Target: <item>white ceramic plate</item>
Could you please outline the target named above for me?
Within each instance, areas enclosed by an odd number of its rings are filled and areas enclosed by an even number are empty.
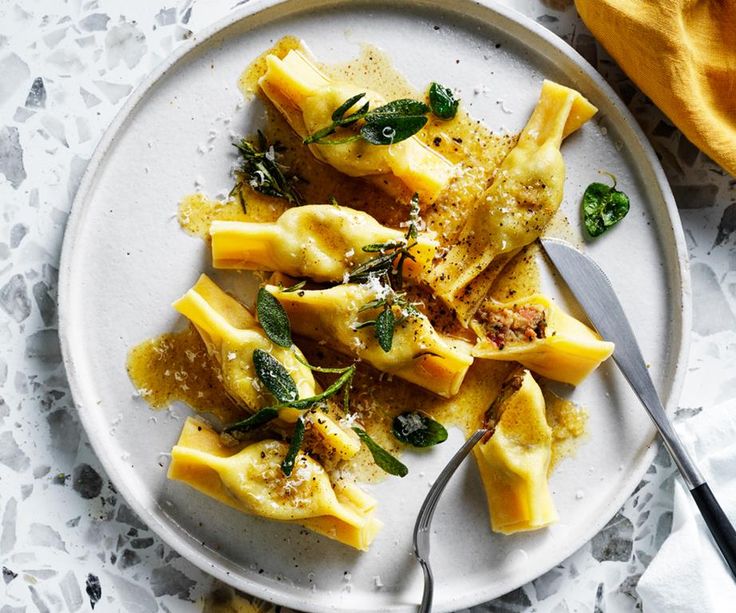
[[[128,348],[180,323],[169,304],[189,287],[210,262],[204,243],[181,232],[175,218],[177,203],[197,178],[211,196],[230,187],[231,130],[250,134],[258,124],[261,110],[257,103],[242,106],[236,80],[246,64],[284,34],[301,36],[319,58],[333,62],[355,56],[364,41],[382,47],[410,80],[420,87],[434,79],[460,89],[465,107],[495,130],[519,131],[534,105],[544,76],[577,88],[600,108],[600,116],[563,145],[568,171],[564,206],[575,230],[579,225],[578,202],[584,188],[603,169],[614,173],[633,201],[631,213],[617,228],[587,248],[617,287],[663,398],[671,408],[677,398],[685,362],[689,316],[689,293],[682,231],[664,175],[636,123],[603,80],[572,49],[545,30],[512,11],[492,4],[458,0],[445,9],[440,1],[390,3],[326,0],[294,0],[281,3],[252,2],[183,47],[134,93],[101,142],[79,189],[65,238],[60,283],[60,325],[65,364],[82,421],[107,472],[132,507],[167,542],[196,565],[244,591],[296,608],[318,611],[411,611],[421,597],[421,576],[410,550],[414,518],[431,480],[462,440],[458,431],[431,453],[405,455],[411,474],[403,480],[390,479],[370,489],[380,502],[380,516],[386,525],[367,554],[289,526],[244,516],[178,483],[166,481],[160,453],[169,451],[189,410],[180,405],[156,418],[135,394],[124,367]],[[436,611],[447,611],[486,601],[519,586],[557,564],[592,537],[616,511],[640,479],[654,455],[653,432],[645,413],[611,363],[573,392],[572,398],[589,408],[588,434],[574,457],[562,462],[550,480],[561,521],[548,530],[509,537],[490,534],[482,488],[473,462],[467,462],[451,484],[435,516],[432,559],[438,581]],[[549,290],[567,300],[553,282]]]

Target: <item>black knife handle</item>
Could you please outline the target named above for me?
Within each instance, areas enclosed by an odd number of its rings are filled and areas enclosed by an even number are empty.
[[[712,535],[732,573],[736,578],[736,531],[713,494],[708,484],[704,482],[690,491]]]

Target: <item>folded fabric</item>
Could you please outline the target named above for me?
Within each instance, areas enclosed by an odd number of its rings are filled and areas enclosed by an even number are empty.
[[[609,53],[636,84],[671,120],[691,141],[731,174],[736,176],[736,1],[726,0],[574,0],[583,21]]]
[[[637,590],[641,599],[644,613],[677,612],[724,613],[733,611],[736,600],[736,585],[687,489],[678,476],[675,488],[672,532],[640,579]],[[736,519],[736,481],[733,476],[736,463],[736,401],[731,401],[709,408],[678,426],[678,431],[694,457],[724,510],[732,522]]]

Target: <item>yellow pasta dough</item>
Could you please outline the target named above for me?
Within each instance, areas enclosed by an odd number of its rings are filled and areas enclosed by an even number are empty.
[[[560,144],[598,111],[578,91],[544,80],[538,103],[515,144],[512,136],[498,137],[463,112],[450,122],[434,117],[420,134],[433,148],[414,136],[389,145],[370,144],[359,131],[377,124],[376,115],[338,126],[325,138],[334,144],[308,143],[309,151],[293,136],[306,140],[339,119],[369,104],[371,112],[387,103],[387,96],[349,81],[363,80],[384,93],[393,90],[372,57],[362,80],[354,62],[340,77],[327,77],[295,38],[258,57],[240,80],[255,91],[255,82],[279,113],[268,113],[270,147],[261,134],[257,150],[243,147],[236,189],[250,198],[239,219],[212,206],[187,226],[209,231],[214,268],[274,273],[264,289],[280,303],[259,302],[260,324],[251,311],[204,275],[172,306],[193,324],[185,332],[190,340],[171,349],[161,369],[167,377],[172,352],[206,367],[207,375],[193,389],[210,388],[220,393],[214,403],[197,405],[195,392],[186,397],[196,411],[207,412],[231,398],[224,424],[269,406],[279,415],[236,439],[195,418],[188,418],[172,451],[168,476],[246,514],[302,526],[359,550],[367,550],[383,524],[375,517],[376,501],[356,485],[352,474],[365,479],[365,457],[389,474],[405,476],[407,468],[389,456],[397,446],[388,431],[399,412],[424,411],[434,419],[472,430],[500,386],[500,391],[484,419],[493,432],[473,449],[486,495],[492,531],[508,534],[540,529],[558,520],[548,481],[554,438],[536,375],[577,385],[613,352],[614,347],[541,294],[499,304],[487,299],[492,282],[523,248],[538,238],[560,206],[566,174]],[[274,344],[275,330],[290,331],[309,349],[311,368],[298,347]],[[416,198],[403,231],[397,206],[415,193],[421,198],[429,232],[420,217]],[[331,193],[372,213],[333,204],[288,205],[296,201],[322,199]],[[503,277],[512,297],[535,290],[518,282],[521,276],[513,271]],[[302,180],[304,196],[279,203],[292,180]],[[346,369],[329,368],[338,353],[356,362]],[[303,409],[287,406],[292,378]],[[324,394],[312,371],[322,373],[333,382]],[[549,405],[550,423],[559,431],[554,403]],[[288,289],[294,278],[309,279],[309,285]],[[181,369],[174,378],[179,382],[192,370]]]
[[[354,112],[369,100],[373,109],[387,102],[379,93],[347,83],[330,81],[301,50],[292,50],[282,59],[273,54],[266,56],[267,71],[259,81],[261,89],[283,114],[293,129],[303,138],[331,124],[331,114],[348,99],[361,92],[366,96],[347,113]],[[388,146],[377,146],[361,140],[335,145],[310,144],[310,149],[316,157],[347,175],[356,177],[391,174],[397,177],[413,192],[418,192],[425,201],[433,201],[447,184],[455,172],[453,165],[441,155],[426,146],[416,136]]]
[[[275,223],[260,223],[229,221],[214,221],[211,227],[213,265],[217,268],[230,268],[250,270],[278,271],[294,277],[306,277],[319,282],[341,282],[350,270],[372,258],[376,254],[363,251],[362,246],[378,243],[401,243],[404,239],[404,232],[383,226],[366,213],[345,207],[326,204],[320,205],[314,204],[287,209]],[[421,234],[410,251],[417,261],[406,259],[405,271],[408,277],[416,276],[432,262],[437,243],[429,234]]]
[[[271,342],[248,310],[236,300],[225,293],[206,275],[202,275],[194,286],[181,298],[174,303],[174,308],[185,316],[195,325],[212,356],[217,360],[222,370],[222,383],[231,396],[251,411],[278,403],[258,380],[253,363],[253,352],[257,349],[265,351],[278,360],[286,369],[296,384],[299,396],[303,398],[315,395],[318,389],[311,370],[301,362],[305,359],[297,347],[283,348]],[[351,458],[360,449],[360,442],[354,432],[338,425],[333,418],[326,414],[320,414],[320,418],[311,420],[312,426],[327,446],[343,459]],[[288,423],[294,423],[304,411],[288,407],[279,409],[279,418]]]
[[[473,327],[481,337],[473,350],[475,358],[518,362],[538,374],[557,381],[577,385],[614,352],[614,344],[603,340],[592,330],[584,324],[561,310],[552,300],[542,295],[535,295],[509,303],[497,303],[488,307],[485,313],[486,322]]]
[[[339,482],[333,485],[323,467],[304,453],[299,453],[290,477],[283,474],[281,464],[288,450],[286,442],[268,439],[236,448],[227,447],[221,444],[219,435],[202,422],[188,417],[177,443],[172,450],[168,477],[183,482],[208,495],[243,512],[270,519],[300,524],[326,536],[361,550],[367,549],[382,524],[374,517],[375,501],[351,482]]]
[[[562,202],[565,168],[560,149],[562,140],[595,114],[597,109],[576,91],[545,79],[537,105],[514,147],[497,170],[492,184],[479,199],[464,225],[460,235],[442,263],[436,267],[429,281],[440,297],[455,310],[461,322],[467,325],[487,293],[494,278],[480,276],[496,257],[513,253],[538,238]]]
[[[487,415],[496,428],[488,440],[477,445],[474,451],[486,494],[492,530],[506,534],[543,528],[558,519],[549,488],[547,477],[550,464],[552,433],[545,416],[545,403],[541,390],[528,370],[519,369],[506,381],[497,400]]]
[[[472,361],[468,345],[461,341],[457,341],[441,336],[423,314],[418,313],[407,317],[395,327],[392,349],[388,353],[379,346],[373,327],[354,328],[359,324],[376,317],[379,309],[359,310],[379,296],[382,290],[368,285],[344,284],[323,290],[302,290],[298,292],[286,292],[275,286],[266,287],[281,303],[289,316],[295,332],[318,341],[322,340],[330,347],[342,353],[363,359],[379,370],[396,376],[416,384],[444,397],[450,397],[456,394]]]

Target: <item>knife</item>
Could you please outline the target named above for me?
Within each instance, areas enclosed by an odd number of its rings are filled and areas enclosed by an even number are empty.
[[[614,360],[651,417],[666,447],[679,470],[731,572],[736,578],[736,532],[669,420],[649,374],[633,332],[621,305],[609,280],[601,268],[590,258],[565,241],[552,238],[541,238],[541,245],[602,338],[615,344]]]

